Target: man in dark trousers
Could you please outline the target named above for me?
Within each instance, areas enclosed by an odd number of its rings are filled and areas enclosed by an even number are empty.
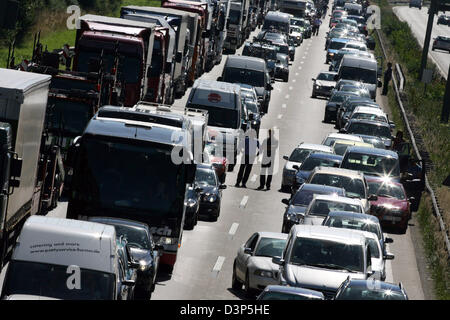
[[[382,95],[387,95],[389,82],[392,78],[392,63],[389,62],[387,65],[388,68],[387,69],[384,74],[384,80],[382,92]]]
[[[241,164],[239,170],[235,187],[239,187],[242,180],[242,187],[246,188],[246,184],[252,169],[253,164],[256,158],[259,154],[259,142],[256,137],[256,130],[251,129],[246,132],[245,136],[241,139],[240,148],[242,156],[241,159]]]
[[[268,136],[263,142],[261,147],[262,157],[260,179],[260,185],[257,190],[262,190],[265,184],[267,190],[270,190],[271,180],[272,182],[272,177],[275,165],[276,152],[278,148],[278,141],[275,136],[273,129],[268,129]]]

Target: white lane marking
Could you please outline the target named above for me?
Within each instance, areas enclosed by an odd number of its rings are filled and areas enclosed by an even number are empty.
[[[304,64],[304,61],[299,62],[302,64]]]
[[[293,87],[291,86],[290,85],[289,90],[293,90]]]
[[[240,204],[240,208],[245,208],[246,205],[249,198],[249,196],[245,195],[247,196],[244,196]]]
[[[305,57],[307,56],[303,56],[303,59],[307,58]]]
[[[214,275],[216,278],[221,269],[225,260],[225,257],[221,256],[219,256],[212,270],[213,277]]]
[[[256,182],[257,177],[259,177],[255,174],[251,177],[250,181],[252,182]]]
[[[296,81],[296,79],[293,79],[292,82],[295,83]]]
[[[289,99],[290,97],[290,95],[288,93],[285,97],[285,99]]]
[[[279,114],[277,118],[280,119],[281,119],[283,115],[281,114]]]
[[[282,108],[286,108],[288,106],[286,104],[282,104]]]
[[[297,68],[300,70],[303,68],[300,66]]]
[[[229,231],[229,235],[234,236],[239,226],[239,223],[233,223]]]
[[[298,76],[300,74],[297,72],[296,71],[295,76]]]

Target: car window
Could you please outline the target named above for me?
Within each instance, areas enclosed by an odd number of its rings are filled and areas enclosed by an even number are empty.
[[[286,239],[276,239],[272,238],[262,237],[258,243],[258,244],[255,250],[255,256],[272,257],[280,257],[284,248],[286,244]]]
[[[377,258],[377,260],[380,256],[380,254],[378,246],[379,242],[372,238],[370,238],[369,237],[368,242],[370,249],[370,253],[372,258]]]
[[[387,290],[370,288],[368,286],[358,287],[354,287],[348,286],[342,293],[338,298],[338,300],[406,300],[404,296],[398,291],[391,290]]]
[[[324,174],[318,173],[313,175],[309,182],[309,183],[313,184],[317,184],[337,187],[345,189],[347,197],[358,197],[362,199],[366,199],[366,190],[363,183],[362,179],[357,178],[353,179],[349,177],[331,174]]]
[[[292,153],[289,158],[289,161],[296,162],[303,162],[306,158],[312,151],[308,149],[296,148]]]
[[[257,238],[257,233],[254,234],[249,238],[245,244],[245,248],[251,248],[252,243],[256,240],[254,239]]]
[[[373,194],[381,197],[394,198],[400,200],[405,200],[406,196],[404,190],[399,186],[395,184],[391,184],[379,182],[369,182],[368,184],[369,194]]]

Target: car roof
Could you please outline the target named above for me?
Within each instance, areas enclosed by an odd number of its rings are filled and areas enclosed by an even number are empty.
[[[354,146],[359,146],[364,147],[373,148],[373,146],[372,144],[359,141],[345,140],[341,139],[337,139],[336,141],[335,139],[334,145],[339,144],[344,144]]]
[[[333,133],[335,132],[331,133],[324,139],[324,141],[328,138],[334,138],[338,139],[347,140],[358,141],[363,142],[363,140],[362,138],[355,135],[340,133]]]
[[[333,153],[333,151],[331,147],[319,144],[300,143],[296,148],[321,151],[327,153],[325,152]]]
[[[337,73],[338,72],[330,71],[322,71],[318,73],[320,74],[318,75],[323,74],[329,74],[336,75]]]
[[[317,194],[315,195],[314,196],[313,201],[318,200],[331,201],[336,202],[362,206],[361,200],[355,198],[341,197],[343,196],[333,195],[323,195]]]
[[[197,163],[197,168],[204,169],[214,170],[213,166],[212,165],[212,164],[199,163],[198,165]]]
[[[370,59],[370,58],[351,55],[344,55],[341,64],[341,66],[349,65],[352,66],[356,66],[360,68],[369,69],[376,69],[377,65],[377,61],[374,59]]]
[[[359,171],[341,168],[319,166],[314,169],[314,173],[326,174],[330,174],[343,176],[347,176],[352,178],[358,178],[362,179],[363,177],[363,173]]]
[[[342,42],[346,43],[350,41],[350,39],[344,38],[333,38],[332,37],[331,42]]]
[[[368,183],[373,182],[379,182],[385,184],[392,184],[400,187],[403,189],[404,189],[402,184],[394,179],[389,177],[382,177],[372,176],[368,176],[367,175],[366,180]]]
[[[391,157],[395,159],[398,159],[399,157],[397,152],[391,150],[376,148],[372,148],[357,146],[352,146],[347,148],[347,153],[353,152],[356,153],[366,154],[380,156]]]
[[[335,217],[346,218],[356,220],[368,220],[368,222],[372,223],[379,224],[379,219],[375,216],[367,214],[344,211],[332,211],[328,213],[328,217]]]
[[[268,232],[257,232],[261,238],[268,238],[279,239],[286,240],[287,239],[287,235],[286,233]]]
[[[290,232],[297,237],[301,237],[312,238],[323,240],[329,240],[348,244],[352,244],[365,245],[365,239],[364,235],[359,232],[350,229],[332,228],[326,226],[318,225],[294,225]]]
[[[250,70],[254,70],[258,71],[265,70],[266,63],[264,59],[255,57],[245,56],[240,56],[234,55],[232,56],[228,56],[227,60],[225,64],[225,67],[246,69]]]
[[[366,113],[378,115],[387,116],[385,112],[382,109],[378,108],[369,107],[365,106],[358,106],[354,109],[354,113],[360,112],[361,113]]]
[[[292,287],[277,285],[270,285],[265,288],[264,292],[274,292],[287,293],[295,295],[309,296],[313,296],[319,299],[324,299],[324,296],[322,292],[312,290],[298,287]]]

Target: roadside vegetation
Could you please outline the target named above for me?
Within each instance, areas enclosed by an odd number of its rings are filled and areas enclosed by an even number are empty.
[[[440,118],[443,102],[446,80],[442,78],[433,62],[429,60],[426,67],[433,70],[433,81],[426,86],[418,80],[420,69],[422,49],[410,29],[406,22],[402,22],[397,18],[387,0],[373,2],[381,7],[381,32],[387,52],[388,60],[399,63],[402,67],[405,78],[405,86],[402,100],[419,147],[431,161],[432,165],[427,175],[436,192],[446,226],[450,227],[450,189],[441,184],[450,172],[450,125],[441,123]],[[424,241],[424,246],[435,285],[435,292],[438,299],[450,299],[450,266],[444,240],[437,220],[434,216],[429,196],[424,196],[417,215]],[[394,91],[392,85],[388,96],[393,118],[397,128],[407,134],[400,111],[396,102]],[[377,55],[382,56],[381,50],[378,45]],[[387,61],[383,61],[385,71]]]
[[[41,43],[51,51],[58,48],[62,48],[65,43],[74,46],[76,30],[67,30],[66,21],[69,15],[66,11],[67,7],[74,4],[79,6],[82,10],[82,14],[89,13],[112,16],[119,16],[121,6],[127,5],[156,6],[160,6],[160,0],[70,0],[20,0],[20,7],[16,30],[10,31],[0,31],[0,67],[5,67],[9,48],[9,44],[15,36],[16,41],[15,50],[15,64],[19,63],[24,59],[30,59],[32,54],[34,34],[41,31]]]

